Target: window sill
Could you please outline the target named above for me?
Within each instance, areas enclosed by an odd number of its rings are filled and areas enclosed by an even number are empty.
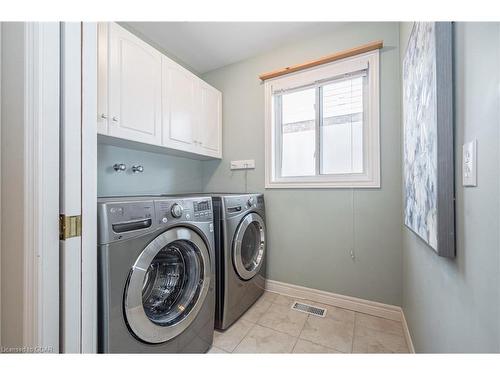
[[[346,181],[342,182],[322,181],[314,182],[310,181],[306,182],[275,182],[277,181],[269,182],[266,181],[265,189],[337,189],[360,188],[369,188],[376,189],[381,188],[380,181]]]

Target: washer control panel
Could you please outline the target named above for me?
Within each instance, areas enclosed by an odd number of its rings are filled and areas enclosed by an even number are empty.
[[[195,198],[197,199],[159,200],[155,200],[155,208],[158,225],[165,224],[177,221],[186,221],[201,222],[212,221],[212,204],[211,199],[207,198],[201,199]]]
[[[212,220],[212,203],[211,199],[205,199],[203,200],[198,200],[193,202],[194,215],[195,219],[205,219],[199,221],[203,221]]]
[[[102,243],[124,239],[135,236],[139,233],[153,229],[155,225],[154,220],[155,215],[154,202],[150,200],[142,200],[127,202],[121,202],[117,200],[116,202],[111,202],[104,204],[98,204],[99,243]]]
[[[111,197],[98,199],[98,244],[105,244],[130,238],[165,227],[185,223],[211,223],[213,229],[212,197],[198,196],[189,198],[165,197],[142,197],[132,198]]]

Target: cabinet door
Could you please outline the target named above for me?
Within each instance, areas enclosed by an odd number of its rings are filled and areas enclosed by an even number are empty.
[[[195,135],[195,131],[197,124],[198,116],[196,103],[198,92],[195,79],[193,75],[167,58],[163,56],[162,70],[163,68],[163,83],[162,87],[163,93],[163,144],[164,146],[185,151],[194,152],[196,148]]]
[[[221,147],[222,135],[221,119],[222,101],[222,96],[220,92],[202,81],[200,83],[200,122],[198,128],[198,145],[201,149],[201,153],[210,156],[220,158],[222,157]]]
[[[109,40],[108,35],[108,31],[109,23],[102,22],[98,24],[98,49],[97,53],[98,57],[98,83],[97,118],[97,133],[108,135],[109,108],[108,107],[108,59],[109,54],[108,43]]]
[[[110,63],[109,70],[109,135],[150,144],[161,144],[161,54],[152,47],[114,23],[109,23],[109,32]]]

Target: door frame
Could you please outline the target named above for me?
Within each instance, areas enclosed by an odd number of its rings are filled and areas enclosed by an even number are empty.
[[[24,107],[24,229],[23,264],[24,272],[23,299],[23,344],[29,348],[58,352],[59,348],[59,88],[59,68],[60,36],[58,23],[48,23],[26,22],[24,26],[24,84],[25,88]]]
[[[82,353],[97,353],[97,348],[97,120],[97,86],[98,82],[97,77],[98,72],[97,67],[98,61],[97,52],[98,36],[97,32],[98,24],[94,22],[82,22],[82,130],[81,134],[82,140],[82,251],[82,276],[81,280],[82,296],[82,326],[81,349]]]

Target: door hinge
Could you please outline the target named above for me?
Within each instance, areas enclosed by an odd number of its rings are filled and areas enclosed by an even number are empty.
[[[65,240],[69,238],[81,236],[82,228],[81,215],[75,216],[67,216],[63,214],[60,214],[60,240]]]

